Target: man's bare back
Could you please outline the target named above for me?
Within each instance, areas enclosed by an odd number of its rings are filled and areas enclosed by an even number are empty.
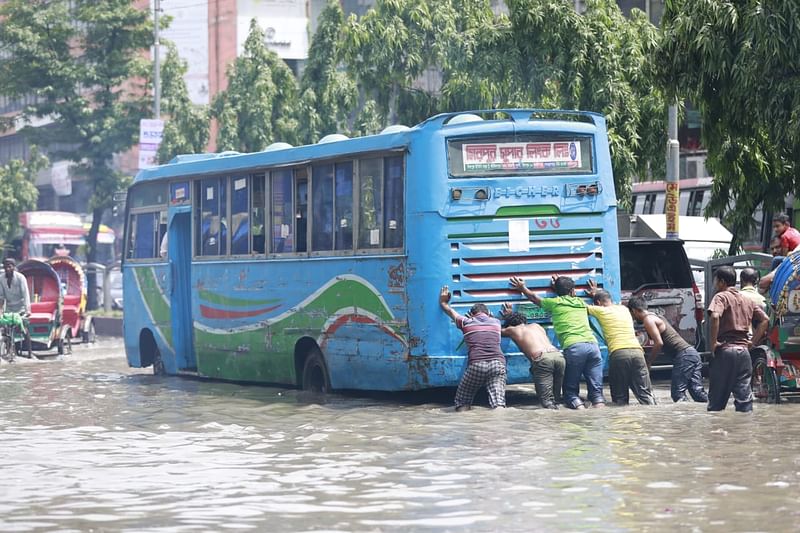
[[[552,345],[543,327],[535,323],[504,327],[501,332],[502,336],[511,338],[522,351],[528,359],[532,361],[547,352],[558,352],[559,350]]]

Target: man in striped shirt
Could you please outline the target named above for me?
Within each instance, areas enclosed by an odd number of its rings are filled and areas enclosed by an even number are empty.
[[[466,370],[460,381],[455,398],[455,411],[470,410],[475,395],[482,386],[487,388],[490,408],[505,407],[506,367],[506,360],[500,346],[501,334],[501,324],[499,320],[491,316],[485,304],[474,304],[467,317],[459,314],[449,306],[451,295],[448,287],[444,286],[441,290],[439,300],[441,308],[464,334],[464,340],[468,348],[468,360]]]

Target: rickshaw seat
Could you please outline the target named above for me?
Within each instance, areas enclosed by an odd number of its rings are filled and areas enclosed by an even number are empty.
[[[57,302],[53,301],[47,302],[39,302],[31,303],[30,323],[48,323],[54,321],[57,306]]]
[[[70,294],[66,294],[63,298],[63,303],[65,307],[70,306],[77,308],[80,304],[81,300],[81,295]]]

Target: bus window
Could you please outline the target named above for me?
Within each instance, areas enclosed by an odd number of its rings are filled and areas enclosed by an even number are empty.
[[[294,251],[294,219],[292,170],[286,169],[271,172],[272,216],[272,245],[271,252],[276,253],[288,253]]]
[[[231,177],[232,188],[231,193],[231,255],[245,255],[250,253],[249,245],[250,241],[250,222],[249,218],[250,204],[250,200],[249,196],[250,188],[248,183],[249,177]]]
[[[385,158],[385,201],[384,248],[401,248],[403,244],[404,222],[403,156]]]
[[[158,257],[158,250],[159,242],[158,238],[159,226],[159,212],[150,212],[131,215],[131,227],[128,250],[128,257],[132,259],[150,259]]]
[[[359,226],[358,249],[377,249],[381,247],[381,243],[383,219],[383,158],[373,158],[361,160],[359,164]]]
[[[226,179],[213,178],[200,181],[199,189],[200,217],[198,218],[199,226],[197,233],[200,240],[200,256],[215,256],[226,255],[227,251],[227,194]]]
[[[132,209],[157,205],[166,205],[168,196],[167,193],[167,184],[162,182],[148,183],[135,186],[129,195],[129,204]]]
[[[296,249],[297,252],[307,252],[308,224],[308,173],[306,168],[294,169],[296,211],[294,215],[295,229],[295,233],[297,242]]]
[[[312,201],[312,251],[328,251],[333,249],[333,189],[334,167],[333,163],[313,166]]]
[[[257,254],[264,254],[266,250],[265,231],[265,208],[266,204],[265,189],[265,176],[263,175],[254,175],[252,179],[251,208],[252,226],[251,224],[252,246],[252,253]]]
[[[335,187],[335,250],[353,250],[353,162],[342,163],[336,164]]]

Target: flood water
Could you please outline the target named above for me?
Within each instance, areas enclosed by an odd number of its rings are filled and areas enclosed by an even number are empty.
[[[584,530],[623,531],[787,531],[795,528],[800,518],[797,496],[800,491],[800,404],[758,405],[751,416],[728,411],[709,415],[702,404],[671,404],[665,384],[658,387],[659,406],[552,412],[535,408],[535,398],[523,389],[509,395],[511,408],[496,413],[482,408],[458,415],[449,408],[450,394],[426,397],[427,404],[397,395],[374,397],[332,396],[325,405],[312,404],[298,391],[150,376],[146,370],[128,369],[119,344],[105,342],[92,349],[80,348],[66,360],[0,364],[0,531],[216,531],[234,529],[265,531],[541,531]]]

